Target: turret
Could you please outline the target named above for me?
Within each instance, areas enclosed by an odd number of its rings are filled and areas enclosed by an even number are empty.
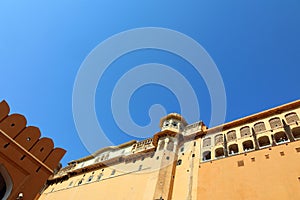
[[[160,121],[160,125],[161,131],[168,130],[172,131],[179,132],[183,131],[184,127],[188,124],[187,123],[183,117],[179,114],[175,113],[171,113],[161,119]]]

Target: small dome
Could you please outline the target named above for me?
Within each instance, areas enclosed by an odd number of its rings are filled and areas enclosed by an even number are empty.
[[[164,121],[168,120],[169,119],[174,119],[178,120],[182,122],[185,127],[187,124],[186,120],[179,114],[177,113],[171,113],[166,116],[162,118],[161,117],[160,124],[160,128],[162,128]]]

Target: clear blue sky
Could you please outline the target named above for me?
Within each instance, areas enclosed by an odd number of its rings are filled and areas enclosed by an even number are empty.
[[[300,68],[300,2],[296,0],[256,0],[246,1],[234,0],[220,1],[211,0],[207,1],[65,1],[0,1],[0,8],[0,98],[7,100],[14,112],[22,113],[27,117],[29,125],[39,126],[44,136],[53,138],[56,146],[64,147],[68,152],[62,161],[64,165],[69,161],[89,154],[79,139],[74,123],[72,111],[72,99],[73,85],[80,66],[88,54],[101,42],[113,35],[129,29],[143,27],[162,27],[172,29],[188,35],[204,47],[216,64],[224,81],[227,99],[227,110],[226,121],[230,121],[256,112],[298,99],[300,88],[299,80]],[[117,144],[133,139],[118,129],[111,116],[110,105],[97,103],[102,99],[109,101],[113,85],[121,75],[118,66],[126,65],[128,70],[131,66],[152,62],[162,63],[179,69],[192,83],[196,90],[201,109],[201,120],[208,123],[211,114],[209,93],[201,77],[188,76],[193,73],[188,70],[184,61],[165,52],[152,50],[141,50],[124,56],[114,63],[102,81],[103,87],[96,90],[96,109],[98,118],[104,120],[103,128],[113,142]],[[135,92],[130,103],[130,111],[133,118],[139,125],[145,125],[149,122],[148,109],[153,104],[163,104],[168,112],[178,112],[178,102],[172,93],[165,88],[154,85],[146,85]]]

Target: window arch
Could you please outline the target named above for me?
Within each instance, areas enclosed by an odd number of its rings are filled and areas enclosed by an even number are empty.
[[[111,176],[114,175],[115,175],[116,170],[114,168],[111,172]]]
[[[259,138],[258,141],[260,147],[270,146],[268,145],[270,145],[270,141],[268,136],[263,136]]]
[[[245,137],[246,136],[251,135],[250,128],[249,126],[244,126],[246,127],[242,127],[240,130],[241,137]]]
[[[226,154],[224,154],[224,149],[222,146],[221,148],[217,148],[215,151],[215,157],[217,158],[222,157]]]
[[[223,134],[219,134],[215,136],[215,145],[217,145],[223,142]]]
[[[298,115],[294,112],[290,113],[289,113],[286,115],[285,116],[286,119],[288,124],[291,124],[296,122],[300,120],[299,119]]]
[[[177,128],[178,124],[178,122],[176,121],[172,121],[172,123],[171,123],[173,127]]]
[[[251,140],[246,140],[248,141],[244,141],[242,144],[243,146],[243,150],[246,151],[253,150],[254,148],[253,141]]]
[[[164,121],[163,126],[168,127],[170,123],[169,121]]]
[[[180,148],[180,152],[184,152],[184,146]]]
[[[272,129],[273,129],[277,128],[282,127],[282,123],[279,117],[276,117],[271,119],[270,118],[269,122]]]
[[[102,178],[103,174],[101,173],[100,173],[97,178],[97,182],[98,181]]]
[[[255,132],[257,133],[265,131],[266,129],[264,122],[259,122],[255,124],[254,127]]]
[[[101,157],[101,161],[103,161],[105,157],[105,155],[102,155]]]
[[[8,199],[9,195],[10,196],[12,189],[12,181],[10,176],[8,172],[4,166],[2,165],[0,165],[0,199]]]
[[[236,131],[235,130],[231,130],[233,131],[229,131],[227,134],[227,137],[228,141],[232,141],[236,139]]]
[[[203,147],[211,146],[211,138],[205,138],[203,141]]]
[[[297,127],[292,129],[292,134],[295,139],[300,139],[300,127]]]
[[[212,159],[211,158],[211,151],[206,151],[204,152],[203,153],[203,159],[202,157],[203,161],[205,161]]]
[[[229,146],[229,153],[230,155],[237,154],[239,152],[238,145],[237,144],[233,144]]]
[[[169,143],[167,145],[167,150],[169,151],[173,151],[174,147],[174,142],[173,141],[169,141]]]
[[[278,132],[274,134],[274,138],[276,143],[278,144],[279,143],[283,143],[288,141],[287,134],[286,136],[285,132],[281,131],[282,132]]]
[[[100,157],[97,157],[94,162],[94,163],[98,163],[100,159]]]
[[[163,150],[164,148],[165,142],[166,141],[162,140],[159,147],[159,150]]]

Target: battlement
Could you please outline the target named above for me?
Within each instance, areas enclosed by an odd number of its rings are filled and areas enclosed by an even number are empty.
[[[10,108],[6,101],[3,100],[0,104],[0,163],[2,179],[1,180],[1,198],[6,199],[17,199],[21,196],[27,199],[33,199],[40,195],[38,194],[44,186],[49,176],[59,169],[59,162],[66,152],[63,148],[54,148],[54,144],[51,138],[42,137],[39,128],[32,126],[27,126],[27,120],[22,114],[10,114]]]

